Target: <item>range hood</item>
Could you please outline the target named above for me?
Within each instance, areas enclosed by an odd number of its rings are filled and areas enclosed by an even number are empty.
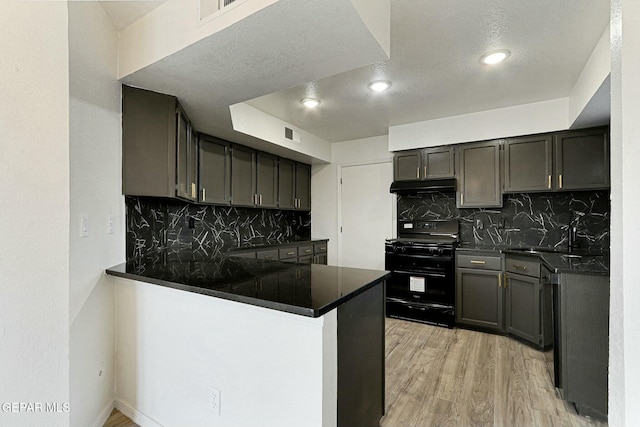
[[[414,194],[436,192],[452,192],[456,191],[456,178],[450,178],[448,179],[415,180],[407,181],[395,181],[391,184],[390,191],[391,193],[406,194]]]

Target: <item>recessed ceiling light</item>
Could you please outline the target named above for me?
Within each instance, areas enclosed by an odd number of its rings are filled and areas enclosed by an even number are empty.
[[[381,92],[386,90],[391,87],[391,82],[382,80],[378,80],[380,81],[376,81],[369,83],[368,88],[376,92]]]
[[[510,56],[510,50],[497,50],[495,51],[489,52],[485,54],[479,59],[482,64],[491,65],[496,64],[501,62]]]
[[[320,100],[313,98],[305,98],[300,101],[305,107],[310,108],[315,108],[320,104]]]

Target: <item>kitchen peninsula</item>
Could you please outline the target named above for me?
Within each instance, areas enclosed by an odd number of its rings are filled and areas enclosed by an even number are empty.
[[[390,276],[387,272],[317,265],[299,264],[226,256],[200,260],[184,253],[136,258],[107,270],[108,274],[116,276],[117,336],[118,359],[116,388],[120,407],[131,409],[137,417],[152,420],[149,425],[319,426],[377,426],[384,412],[384,282]],[[211,399],[218,399],[215,408]]]

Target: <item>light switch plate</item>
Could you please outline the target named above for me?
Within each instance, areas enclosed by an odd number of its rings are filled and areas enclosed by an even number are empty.
[[[89,235],[89,217],[88,213],[81,213],[80,232],[80,237],[88,237]]]

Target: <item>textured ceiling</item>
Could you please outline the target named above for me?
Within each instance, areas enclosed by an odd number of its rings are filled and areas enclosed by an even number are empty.
[[[391,0],[391,59],[376,53],[361,35],[366,29],[347,0],[281,0],[229,28],[149,66],[122,80],[126,83],[178,96],[198,129],[223,138],[254,145],[259,141],[232,130],[228,105],[244,102],[321,138],[333,142],[387,134],[390,126],[564,97],[568,95],[609,21],[609,0],[445,0]],[[492,67],[482,65],[477,61],[482,54],[493,49],[509,49],[512,55],[505,63]],[[391,80],[394,84],[388,92],[376,95],[367,89],[366,84],[377,77]],[[298,101],[306,96],[317,96],[323,103],[314,111],[305,110]],[[608,107],[604,91],[599,108]]]
[[[231,105],[312,80],[329,76],[386,58],[387,56],[365,25],[350,0],[319,1],[315,0],[280,0],[233,25],[121,79],[123,83],[177,96],[197,129],[209,134],[254,146],[260,141],[246,135],[233,131],[229,109]]]
[[[257,108],[329,141],[340,141],[387,134],[389,126],[563,97],[568,95],[609,21],[609,0],[547,0],[525,1],[501,0],[393,0],[391,4],[391,56],[389,60],[253,99],[247,103]],[[496,49],[509,49],[512,55],[505,63],[492,67],[481,65],[478,60],[482,53]],[[382,94],[374,94],[365,87],[374,77],[393,81],[392,89]],[[323,103],[312,115],[298,103],[309,94],[309,86]]]

